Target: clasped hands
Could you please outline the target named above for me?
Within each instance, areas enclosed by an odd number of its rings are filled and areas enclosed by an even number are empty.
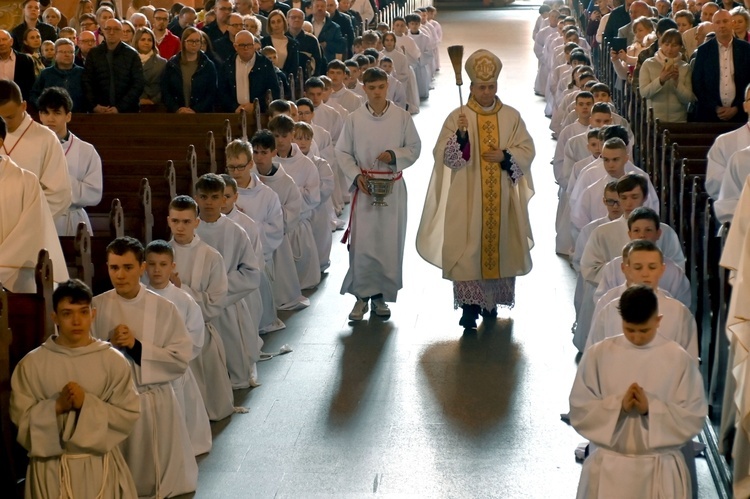
[[[56,401],[55,410],[56,408],[56,414],[60,415],[73,410],[80,410],[83,404],[85,397],[85,392],[81,386],[76,383],[71,381],[63,387]]]
[[[636,411],[641,415],[645,415],[648,413],[649,407],[648,399],[644,390],[636,383],[632,383],[626,392],[622,400],[622,411],[628,413],[634,410]]]
[[[110,338],[110,343],[118,348],[123,348],[132,349],[135,344],[135,338],[128,326],[121,324],[114,329]]]

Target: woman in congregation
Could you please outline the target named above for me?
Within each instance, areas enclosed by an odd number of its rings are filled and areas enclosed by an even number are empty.
[[[670,29],[665,32],[659,41],[659,49],[654,57],[647,59],[642,65],[639,77],[639,85],[642,98],[648,99],[648,105],[653,107],[654,118],[669,122],[687,122],[687,106],[695,100],[691,83],[692,67],[684,61],[682,52],[684,48],[682,37],[677,29]]]
[[[136,46],[134,41],[135,31],[135,27],[131,22],[127,20],[122,21],[122,36],[121,41],[135,48]]]
[[[23,52],[31,56],[34,63],[35,76],[38,77],[40,73],[46,66],[42,58],[41,50],[42,40],[40,32],[37,28],[29,28],[24,32],[23,39]]]
[[[82,30],[80,24],[80,19],[81,15],[86,14],[94,14],[94,8],[93,4],[91,0],[80,0],[76,8],[75,16],[69,20],[68,25],[74,28],[79,34]]]
[[[299,43],[291,37],[286,35],[288,28],[286,17],[280,10],[274,10],[268,14],[267,29],[269,34],[261,39],[261,43],[262,47],[269,46],[273,46],[276,51],[276,60],[274,64],[277,68],[281,69],[284,75],[293,74],[297,73],[299,66]]]
[[[155,44],[155,36],[151,29],[147,28],[141,28],[136,31],[133,41],[133,44],[137,51],[142,62],[145,82],[143,94],[141,95],[140,102],[141,105],[155,105],[161,103],[161,83],[167,62],[167,60],[160,56]]]
[[[204,113],[213,111],[215,97],[217,90],[217,72],[214,64],[201,48],[202,33],[194,27],[189,27],[184,30],[182,38],[182,51],[171,58],[167,63],[162,80],[162,100],[169,112],[186,113]]]
[[[614,70],[622,80],[629,80],[631,73],[637,62],[640,52],[649,47],[656,39],[654,34],[655,28],[653,22],[648,18],[644,17],[640,17],[633,22],[632,28],[634,35],[634,42],[628,47],[626,51],[621,51],[612,57]]]
[[[750,41],[750,34],[748,31],[750,28],[750,14],[744,7],[735,7],[730,12],[732,19],[732,27],[735,37],[741,40]]]

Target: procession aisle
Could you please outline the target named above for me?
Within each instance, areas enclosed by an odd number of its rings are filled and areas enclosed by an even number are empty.
[[[331,268],[318,289],[311,296],[311,308],[283,318],[288,329],[265,336],[264,351],[273,352],[288,343],[295,351],[258,365],[262,386],[251,391],[236,392],[236,403],[250,408],[248,414],[236,414],[228,421],[214,425],[214,448],[200,463],[198,497],[363,497],[372,495],[426,497],[572,498],[581,472],[572,452],[582,439],[558,418],[567,408],[567,399],[575,371],[575,349],[572,344],[574,271],[554,253],[554,223],[557,195],[549,162],[554,149],[541,99],[532,93],[536,66],[530,37],[536,10],[514,10],[439,14],[444,33],[440,73],[431,96],[415,119],[422,141],[422,158],[403,175],[409,190],[409,222],[404,269],[404,287],[387,323],[376,319],[353,324],[346,321],[354,298],[338,294],[347,266],[346,248],[337,242],[342,233],[336,233]],[[458,323],[460,312],[453,309],[451,284],[416,254],[414,240],[432,167],[432,149],[445,116],[460,103],[446,46],[463,43],[466,57],[481,47],[495,52],[503,61],[498,94],[503,102],[519,109],[536,144],[537,154],[532,169],[536,192],[529,208],[536,245],[532,253],[533,272],[517,281],[516,307],[511,311],[501,310],[497,323],[465,337]],[[469,97],[468,77],[462,95]]]

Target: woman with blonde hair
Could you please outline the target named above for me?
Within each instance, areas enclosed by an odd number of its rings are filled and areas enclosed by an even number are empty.
[[[135,33],[133,40],[133,45],[138,53],[142,63],[145,83],[143,93],[140,99],[140,105],[153,105],[161,103],[161,81],[167,62],[168,61],[159,55],[155,42],[155,36],[152,30],[148,28],[139,28]]]
[[[286,17],[280,10],[273,10],[268,14],[267,29],[269,34],[261,39],[261,47],[273,46],[276,51],[276,60],[273,64],[278,68],[286,75],[291,74],[296,74],[299,67],[299,44],[295,39],[290,36],[286,35],[288,28]]]
[[[84,14],[94,14],[94,6],[92,0],[80,0],[76,8],[75,16],[69,20],[68,25],[74,28],[79,34],[82,30],[80,24],[80,17]]]
[[[687,106],[696,99],[691,88],[692,67],[684,60],[682,53],[684,49],[682,37],[677,29],[670,29],[663,34],[659,42],[659,49],[655,56],[644,61],[640,71],[639,80],[639,86],[642,97],[648,99],[648,105],[653,108],[654,117],[667,122],[687,122]]]

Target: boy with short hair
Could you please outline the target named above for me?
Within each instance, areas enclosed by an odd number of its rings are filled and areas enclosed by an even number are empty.
[[[304,88],[306,98],[310,99],[314,107],[315,116],[313,122],[329,132],[335,146],[342,129],[343,123],[343,118],[335,109],[324,102],[324,96],[326,89],[324,82],[319,77],[312,77],[305,81]]]
[[[183,415],[170,383],[184,374],[191,356],[192,342],[183,320],[174,304],[147,289],[140,281],[145,270],[144,249],[139,241],[130,237],[115,238],[107,247],[107,266],[114,289],[94,297],[92,302],[97,311],[93,331],[95,337],[108,341],[123,352],[130,363],[137,388],[140,394],[141,416],[129,436],[120,447],[133,475],[139,496],[154,496],[167,497],[196,491],[198,469]]]
[[[271,120],[267,125],[275,140],[277,155],[276,161],[293,180],[299,190],[302,200],[298,223],[295,228],[290,231],[290,239],[293,253],[300,256],[294,260],[302,290],[315,287],[320,281],[320,269],[317,248],[310,223],[312,212],[320,203],[320,178],[315,164],[301,152],[299,148],[293,141],[294,121],[286,115],[279,115]]]
[[[624,283],[608,291],[596,303],[592,324],[586,342],[586,348],[608,337],[620,334],[617,310],[622,292],[634,285],[646,285],[652,288],[657,295],[662,318],[659,327],[659,334],[678,343],[694,358],[698,360],[697,326],[693,315],[686,306],[665,293],[659,285],[665,267],[663,254],[653,242],[643,239],[630,242],[627,256],[622,259],[621,268],[626,277]]]
[[[393,60],[389,57],[382,57],[379,62],[379,66],[388,76],[388,99],[398,106],[408,111],[406,88],[393,74]]]
[[[60,87],[51,87],[44,90],[38,100],[39,117],[42,123],[56,134],[64,150],[72,192],[71,206],[55,218],[55,225],[59,236],[75,236],[79,222],[85,222],[89,233],[94,235],[85,207],[98,205],[101,200],[103,191],[102,164],[100,156],[92,145],[80,139],[68,130],[67,125],[72,117],[73,102],[67,91]]]
[[[145,248],[146,268],[149,290],[170,301],[176,306],[190,335],[193,345],[191,362],[201,354],[205,339],[204,320],[200,308],[190,294],[174,285],[170,280],[175,271],[174,250],[168,242],[161,240],[154,240]],[[197,383],[189,365],[184,374],[171,382],[175,395],[184,415],[194,454],[196,456],[209,452],[212,446],[212,439],[207,410]]]
[[[404,169],[412,165],[419,157],[421,142],[410,114],[387,101],[388,78],[384,71],[378,68],[370,68],[364,73],[363,80],[368,99],[367,103],[349,116],[336,149],[336,158],[350,188],[358,198],[352,201],[350,226],[343,239],[349,242],[349,269],[342,285],[341,294],[351,293],[357,300],[348,318],[354,321],[362,320],[371,300],[374,314],[387,319],[391,313],[385,301],[395,302],[402,283],[401,269],[404,249],[407,211],[405,186],[401,177]],[[387,206],[373,206],[367,183],[367,177],[393,179],[392,193],[387,198]]]
[[[347,88],[344,84],[349,70],[346,64],[339,60],[334,60],[328,63],[326,75],[331,81],[332,91],[329,98],[340,105],[350,113],[362,105],[362,101],[359,96]]]
[[[222,255],[227,276],[228,289],[221,313],[216,320],[216,326],[224,342],[227,366],[233,389],[242,389],[259,386],[256,363],[259,359],[263,342],[258,333],[258,317],[252,317],[245,298],[260,286],[260,265],[250,241],[244,230],[221,213],[224,202],[225,184],[219,175],[209,173],[201,176],[195,184],[195,199],[198,205],[200,222],[195,231],[202,241],[214,248]]]
[[[10,418],[18,428],[17,440],[27,450],[30,459],[26,480],[26,497],[53,498],[64,496],[66,490],[74,497],[102,497],[122,499],[137,497],[136,486],[118,445],[129,435],[139,418],[140,406],[139,397],[133,382],[130,367],[121,353],[108,342],[95,339],[91,334],[91,326],[97,312],[92,306],[92,291],[80,280],[70,280],[60,284],[54,291],[52,319],[57,326],[57,333],[49,338],[39,347],[24,356],[13,372],[11,382]],[[69,464],[75,454],[75,466]],[[69,473],[59,473],[67,467]]]
[[[327,161],[321,157],[313,155],[310,149],[314,134],[313,129],[308,123],[300,122],[294,124],[294,142],[302,153],[306,155],[316,166],[320,180],[320,203],[312,211],[310,222],[318,253],[320,265],[320,272],[323,273],[330,265],[330,253],[332,244],[331,229],[331,218],[330,214],[333,208],[331,202],[331,195],[334,189],[335,179],[332,171]]]
[[[660,220],[657,214],[648,208],[641,207],[634,209],[628,220],[628,234],[630,241],[626,247],[635,241],[643,239],[657,244],[662,234]],[[689,307],[691,303],[691,291],[690,284],[682,268],[678,267],[670,258],[664,258],[664,272],[659,281],[659,286],[680,302]],[[601,273],[601,280],[594,294],[595,302],[610,290],[626,282],[626,277],[621,268],[626,256],[618,256],[605,265]]]
[[[277,51],[272,45],[269,45],[264,47],[260,50],[261,54],[267,57],[272,62],[272,66],[279,84],[279,87],[282,91],[281,98],[283,99],[287,96],[291,96],[291,89],[287,75],[278,67],[276,65],[278,56]]]
[[[618,497],[626,490],[628,497],[653,497],[654,490],[662,490],[669,497],[686,499],[692,496],[689,472],[680,449],[702,430],[707,411],[703,383],[696,361],[681,346],[656,333],[660,322],[658,298],[650,287],[638,285],[627,289],[620,298],[619,310],[623,334],[605,339],[585,351],[581,359],[570,396],[570,422],[577,432],[597,446],[584,462],[578,489],[578,497]]]
[[[431,48],[431,41],[428,35],[424,34],[420,31],[421,20],[419,15],[415,14],[410,14],[405,16],[405,21],[408,28],[408,37],[412,39],[418,48],[419,54],[415,70],[420,99],[425,100],[429,97],[429,93],[432,76],[433,54]],[[394,32],[396,29],[396,24],[394,21]]]
[[[222,311],[228,288],[227,275],[222,257],[219,252],[203,241],[195,234],[195,230],[200,222],[198,218],[198,206],[194,199],[188,196],[182,195],[176,197],[170,202],[167,221],[172,235],[171,243],[174,253],[175,270],[170,277],[170,281],[177,287],[188,293],[200,307],[204,323],[204,340],[201,353],[189,363],[199,388],[210,420],[217,421],[225,418],[234,413],[232,386],[228,374],[224,344],[215,326]]]

